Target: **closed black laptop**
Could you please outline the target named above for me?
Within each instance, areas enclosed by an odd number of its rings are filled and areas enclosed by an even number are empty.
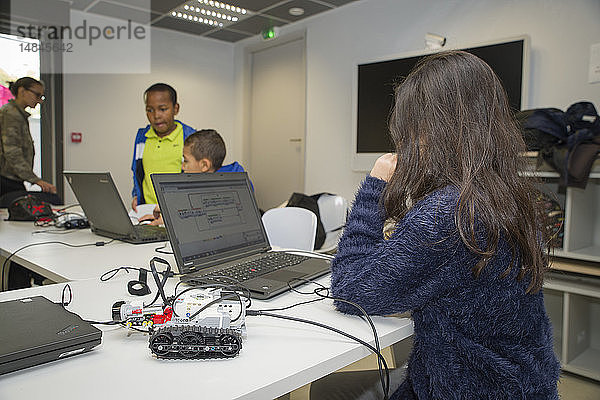
[[[84,321],[77,315],[66,310],[59,304],[54,303],[44,297],[37,296],[4,302],[0,302],[0,375],[47,362],[61,359],[88,351],[101,343],[102,332],[98,329]]]
[[[331,269],[328,260],[271,250],[256,202],[246,173],[217,173],[152,174],[151,177],[167,229],[179,272],[185,275],[183,280],[201,284],[211,278],[225,277],[238,281],[251,292],[253,298],[266,299],[288,290],[290,286],[297,286],[311,279],[328,273]]]
[[[120,196],[109,172],[63,172],[89,221],[92,231],[99,235],[116,239],[135,244],[163,241],[168,240],[166,228],[147,225],[133,225],[124,206]]]

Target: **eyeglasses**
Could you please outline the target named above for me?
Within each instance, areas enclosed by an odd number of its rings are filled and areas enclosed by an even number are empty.
[[[45,100],[45,96],[41,93],[39,93],[31,89],[27,89],[25,90],[29,91],[35,95],[37,99],[42,101]]]

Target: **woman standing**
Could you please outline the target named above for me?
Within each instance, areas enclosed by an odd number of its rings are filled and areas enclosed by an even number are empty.
[[[23,77],[9,84],[9,89],[15,98],[11,100],[0,109],[0,196],[10,192],[19,191],[25,191],[24,181],[39,185],[44,192],[56,193],[56,187],[40,178],[33,172],[34,152],[33,141],[29,129],[29,119],[30,114],[26,111],[26,107],[34,108],[44,100],[44,85],[39,81],[30,77]]]
[[[414,344],[405,381],[392,395],[391,399],[557,399],[558,362],[553,351],[551,326],[545,310],[541,288],[547,261],[542,248],[545,241],[541,216],[535,201],[536,191],[531,182],[517,173],[522,167],[519,154],[525,147],[508,105],[504,89],[492,69],[480,59],[466,52],[452,51],[430,56],[418,65],[397,89],[389,127],[396,151],[378,159],[359,191],[333,263],[331,288],[333,296],[358,303],[370,314],[385,315],[410,311],[414,322]],[[386,218],[396,222],[394,233],[386,240],[382,232]],[[337,308],[343,312],[357,313],[357,309],[338,301]]]

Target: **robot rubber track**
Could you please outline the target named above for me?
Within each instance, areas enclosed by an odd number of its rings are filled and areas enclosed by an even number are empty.
[[[149,337],[149,347],[151,351],[157,358],[166,359],[200,359],[223,358],[231,358],[236,356],[242,348],[242,339],[239,331],[234,329],[196,326],[186,326],[176,325],[162,327],[152,330]]]

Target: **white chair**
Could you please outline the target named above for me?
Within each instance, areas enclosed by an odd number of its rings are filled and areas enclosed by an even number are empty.
[[[325,241],[318,252],[327,253],[336,249],[345,224],[348,210],[348,201],[343,197],[338,195],[322,194],[317,201],[319,209],[320,218],[324,228],[326,235]]]
[[[262,220],[271,246],[280,248],[313,251],[317,224],[317,218],[315,214],[307,209],[296,207],[285,207],[283,208],[276,208],[267,210],[262,217]]]

